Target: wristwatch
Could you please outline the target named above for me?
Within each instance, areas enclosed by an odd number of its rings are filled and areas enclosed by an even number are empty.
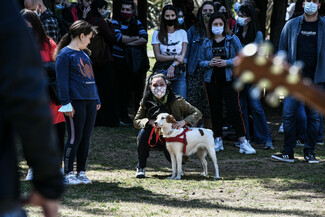
[[[171,66],[176,67],[176,64],[174,63],[171,64],[173,65]]]

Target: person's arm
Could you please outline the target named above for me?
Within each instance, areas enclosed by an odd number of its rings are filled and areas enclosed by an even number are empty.
[[[59,33],[58,35],[59,30],[58,23],[57,19],[56,19],[52,17],[48,18],[43,22],[42,23],[45,31],[47,35],[55,41],[55,43],[59,43],[58,38],[59,40]]]
[[[192,27],[187,31],[188,45],[185,57],[184,63],[187,64],[191,49],[192,43],[192,28],[195,28],[193,27]]]
[[[231,42],[234,48],[235,52],[235,54],[239,54],[238,53],[242,48],[241,42],[240,42],[239,38],[235,35],[231,36],[233,37],[232,42]],[[232,66],[234,62],[235,58],[235,56],[233,57],[225,60],[225,66]]]
[[[175,103],[178,103],[182,113],[183,117],[186,117],[182,120],[184,120],[186,124],[188,124],[192,126],[196,123],[202,118],[202,114],[197,108],[193,106],[189,103],[183,98],[179,98]]]
[[[199,65],[202,69],[206,69],[210,67],[212,67],[210,63],[211,63],[211,60],[208,60],[207,57],[208,49],[206,49],[207,43],[209,41],[205,40],[202,44],[202,45],[199,52]]]
[[[287,52],[288,50],[288,27],[289,25],[292,21],[291,20],[287,22],[284,27],[281,33],[280,38],[279,45],[278,49],[279,51],[282,50]]]
[[[110,21],[106,21],[103,19],[101,17],[98,23],[99,32],[104,39],[107,44],[109,45],[113,45],[114,43],[115,37],[115,33],[113,25]]]
[[[56,141],[56,135],[53,129],[49,104],[49,99],[47,93],[47,83],[45,75],[42,69],[42,63],[37,44],[29,33],[24,20],[19,16],[19,12],[16,6],[16,1],[8,1],[0,10],[0,14],[6,15],[10,13],[10,19],[3,20],[0,24],[0,30],[1,40],[0,53],[3,62],[0,66],[0,102],[2,108],[1,112],[4,118],[2,121],[9,123],[21,138],[25,158],[34,171],[33,184],[34,188],[33,192],[39,192],[42,207],[47,216],[56,216],[60,197],[63,193],[64,189],[62,173],[60,173],[61,161],[58,148]],[[14,183],[19,180],[13,180]]]
[[[135,116],[133,123],[134,123],[134,127],[137,129],[142,129],[147,127],[149,123],[150,120],[146,117],[147,110],[143,107],[144,106],[140,104],[139,108],[136,115]]]
[[[131,46],[139,46],[144,45],[146,44],[148,39],[148,35],[144,27],[140,21],[138,20],[137,21],[138,36],[140,38],[136,40],[128,43],[126,43],[126,45]]]
[[[164,62],[165,61],[170,61],[175,59],[175,56],[169,56],[161,54],[160,48],[160,44],[153,44],[152,47],[153,45],[153,49],[156,61]]]
[[[148,42],[147,41],[146,39],[141,37],[141,38],[138,39],[134,41],[127,43],[126,44],[126,45],[131,46],[139,46],[144,45]]]
[[[123,35],[121,31],[121,27],[118,21],[116,20],[112,20],[112,22],[115,32],[115,40],[117,44],[122,45],[139,39],[139,37],[138,36],[134,36],[130,37],[130,36]]]

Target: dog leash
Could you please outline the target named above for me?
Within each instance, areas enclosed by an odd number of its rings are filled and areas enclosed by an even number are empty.
[[[149,137],[148,143],[151,147],[155,147],[157,144],[159,139],[160,142],[162,142],[162,141],[159,135],[160,133],[160,129],[159,129],[155,127],[153,127]],[[151,145],[150,142],[152,138],[152,136],[155,131],[156,135],[156,140],[154,145]]]

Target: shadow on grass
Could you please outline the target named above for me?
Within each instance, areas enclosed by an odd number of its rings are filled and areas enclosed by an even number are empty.
[[[157,194],[147,189],[140,187],[120,187],[124,184],[118,182],[116,183],[107,183],[94,181],[92,185],[71,187],[72,191],[78,188],[79,195],[84,195],[84,198],[79,198],[75,200],[74,196],[69,194],[69,189],[65,196],[64,201],[66,201],[65,205],[68,206],[78,207],[79,210],[90,214],[103,215],[113,214],[115,211],[110,210],[111,213],[100,209],[93,210],[90,206],[85,206],[85,203],[93,202],[108,203],[130,202],[131,203],[144,203],[160,205],[171,207],[180,208],[210,209],[222,210],[226,210],[245,213],[253,213],[267,215],[286,215],[309,216],[320,216],[312,213],[294,210],[264,209],[229,206],[223,205],[219,203],[215,204],[198,199],[183,200],[181,199],[172,198],[168,195],[162,194]],[[221,197],[219,201],[223,201]]]

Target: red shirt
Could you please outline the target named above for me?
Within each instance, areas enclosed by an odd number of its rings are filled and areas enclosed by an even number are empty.
[[[40,52],[43,62],[53,62],[54,60],[53,55],[55,50],[57,46],[55,42],[50,38],[50,45],[46,42],[43,43],[42,48],[40,51]],[[57,111],[60,109],[61,105],[56,105],[51,99],[50,104],[50,108],[52,115],[52,120],[54,125],[58,123],[65,122],[65,119],[63,113]]]

